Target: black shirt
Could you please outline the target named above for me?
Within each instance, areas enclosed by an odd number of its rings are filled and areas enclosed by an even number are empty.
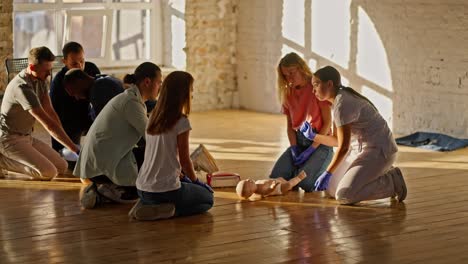
[[[113,77],[109,76],[101,76],[96,77],[93,87],[90,90],[89,97],[89,101],[92,107],[92,119],[94,120],[107,103],[114,97],[124,91],[123,85],[121,81]]]
[[[79,138],[81,134],[88,130],[92,122],[89,113],[89,102],[86,100],[77,100],[66,92],[64,88],[63,81],[65,75],[68,70],[68,67],[64,67],[56,74],[51,83],[50,94],[52,105],[58,116],[66,133],[75,143],[79,143]],[[85,62],[85,66],[84,71],[92,77],[94,77],[101,72],[93,62]],[[54,149],[58,150],[64,147],[52,138],[52,145]]]

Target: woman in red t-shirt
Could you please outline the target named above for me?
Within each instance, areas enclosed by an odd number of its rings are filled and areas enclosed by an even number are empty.
[[[269,177],[274,178],[282,177],[287,180],[291,179],[295,176],[302,170],[306,171],[307,177],[297,185],[308,192],[313,191],[315,182],[318,177],[326,168],[330,162],[333,154],[332,148],[309,140],[299,131],[308,127],[319,134],[327,135],[330,131],[331,125],[331,110],[329,102],[320,102],[315,96],[311,82],[312,76],[312,72],[304,60],[295,53],[289,53],[281,59],[277,68],[278,74],[278,94],[282,104],[282,112],[286,115],[287,123],[287,133],[290,144],[290,146],[280,157],[275,164]]]

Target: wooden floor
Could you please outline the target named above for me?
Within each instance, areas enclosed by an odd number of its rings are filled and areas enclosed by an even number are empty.
[[[340,206],[335,201],[321,197],[321,193],[290,192],[287,196],[270,197],[261,201],[251,202],[238,200],[232,189],[217,189],[215,195],[215,207],[203,215],[153,222],[138,222],[128,219],[127,215],[130,205],[110,205],[94,210],[81,210],[78,199],[81,184],[75,179],[62,175],[51,182],[44,182],[4,179],[0,181],[0,263],[247,263],[299,263],[468,263],[468,149],[449,153],[437,153],[401,147],[398,163],[406,177],[409,193],[405,204],[397,204],[388,199],[362,203],[358,206]],[[191,149],[203,142],[217,160],[222,170],[240,173],[243,178],[259,179],[267,177],[275,159],[286,145],[285,122],[283,116],[236,111],[218,111],[192,114]],[[43,132],[38,133],[45,139]]]

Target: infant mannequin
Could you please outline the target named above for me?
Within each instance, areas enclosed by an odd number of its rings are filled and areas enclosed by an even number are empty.
[[[236,192],[239,197],[251,200],[255,200],[259,199],[263,197],[277,195],[282,195],[289,191],[307,176],[305,172],[301,171],[298,175],[288,181],[283,178],[277,178],[273,179],[261,180],[254,181],[250,179],[243,180],[238,183],[236,187]]]

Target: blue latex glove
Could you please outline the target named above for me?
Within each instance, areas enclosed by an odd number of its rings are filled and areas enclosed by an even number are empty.
[[[74,152],[73,152],[67,148],[64,148],[59,151],[59,152],[61,155],[66,161],[75,162],[78,160],[79,155],[79,151],[78,150],[78,154]]]
[[[301,154],[300,149],[297,145],[294,145],[290,147],[290,149],[292,156],[293,162],[295,163],[300,154]]]
[[[324,171],[317,179],[315,182],[314,187],[316,188],[313,190],[318,191],[322,191],[327,189],[329,184],[330,178],[332,177],[332,173],[328,172],[329,171]]]
[[[182,182],[189,183],[193,183],[190,178],[185,175],[184,176],[180,178],[181,183]]]
[[[193,183],[203,187],[205,188],[212,193],[214,192],[212,188],[207,184],[203,182],[199,181],[198,177],[197,180],[193,182]]]
[[[305,163],[315,151],[316,150],[312,145],[309,147],[298,156],[294,162],[295,167],[296,166],[299,166]]]
[[[309,122],[305,121],[298,130],[308,139],[313,141],[316,135],[316,133],[313,128],[310,124]]]

